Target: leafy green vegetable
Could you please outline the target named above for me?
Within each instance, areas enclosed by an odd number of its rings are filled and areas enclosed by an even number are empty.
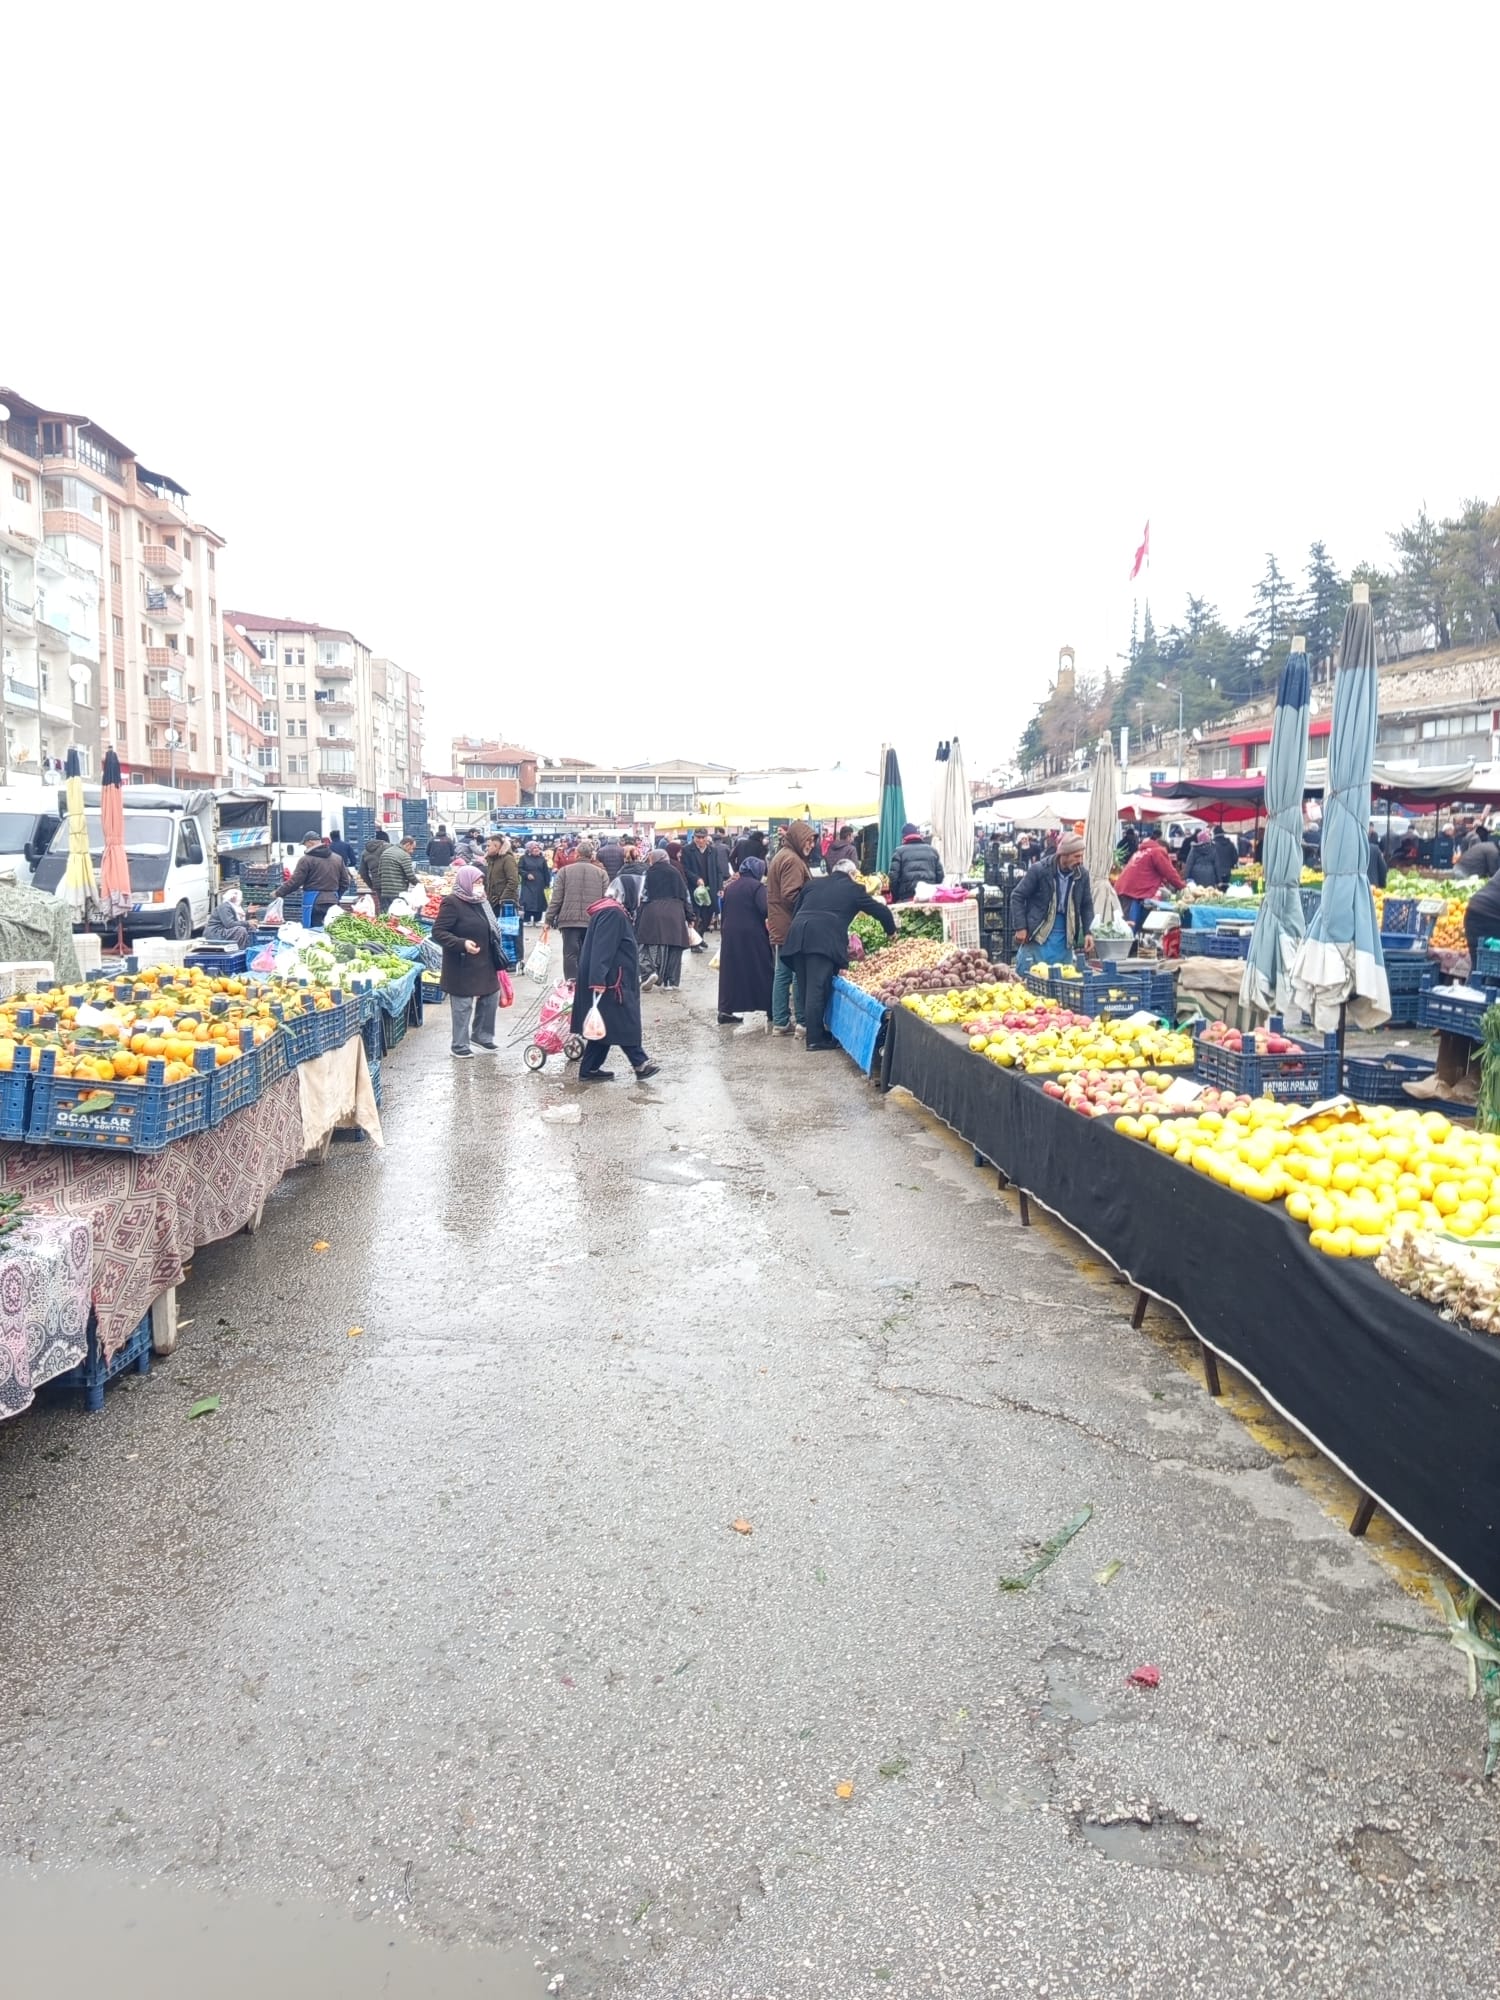
[[[852,919],[849,928],[861,941],[867,955],[881,949],[889,942],[887,934],[877,920],[865,913],[858,913]]]
[[[910,908],[901,911],[897,916],[898,934],[903,937],[915,937],[941,940],[943,936],[942,911],[935,909]]]

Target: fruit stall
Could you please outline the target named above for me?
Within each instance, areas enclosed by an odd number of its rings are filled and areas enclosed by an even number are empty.
[[[1012,981],[994,982],[903,993],[890,1010],[880,1076],[937,1114],[1020,1193],[1023,1223],[1034,1198],[1083,1236],[1139,1290],[1136,1325],[1150,1296],[1175,1308],[1202,1344],[1210,1387],[1217,1394],[1217,1358],[1228,1360],[1364,1490],[1356,1533],[1377,1503],[1488,1596],[1500,1599],[1500,1540],[1494,1533],[1500,1393],[1500,1139],[1410,1102],[1379,1060],[1341,1057],[1334,1037],[1300,1037],[1275,1022],[1247,1037],[1214,1023],[1191,1036],[1167,1029],[1146,1012],[1115,1019],[1086,1014]]]
[[[140,966],[129,958],[95,978],[35,985],[0,1001],[0,1418],[18,1413],[48,1381],[81,1391],[88,1408],[99,1408],[106,1381],[130,1366],[142,1371],[175,1344],[175,1291],[196,1248],[257,1224],[266,1199],[292,1167],[324,1157],[335,1129],[348,1129],[382,1143],[378,1108],[383,1058],[417,1017],[420,966],[388,929],[277,951],[285,970],[254,972],[246,965],[257,953],[198,951],[183,965]]]

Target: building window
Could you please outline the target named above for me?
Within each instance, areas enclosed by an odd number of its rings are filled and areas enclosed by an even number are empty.
[[[122,570],[120,564],[112,562],[110,566],[110,576],[112,587],[118,591],[122,586]]]
[[[195,730],[190,733],[190,749],[192,753],[196,754],[198,747],[198,736]]]
[[[116,535],[120,534],[121,523],[119,511],[111,506],[108,516],[108,522],[110,533]]]
[[[191,588],[186,588],[183,593],[185,607],[190,610],[193,608],[194,601],[193,596],[193,592]]]
[[[293,663],[293,656],[292,649],[286,648],[283,653],[283,662],[286,667],[290,667]]]
[[[211,664],[216,665],[219,663],[219,650],[217,644],[211,644]]]
[[[146,543],[148,539],[148,533],[146,523],[139,518],[137,522],[138,532],[138,542],[142,544]]]
[[[142,644],[149,646],[151,642],[148,625],[143,621],[140,626],[141,640]]]
[[[216,598],[211,596],[209,600],[209,612],[211,620],[217,622],[218,615]]]
[[[116,737],[118,741],[122,743],[127,740],[127,724],[124,720],[116,722]]]
[[[185,561],[191,560],[192,554],[192,543],[190,537],[184,534],[182,545],[182,554]]]
[[[25,502],[30,502],[32,496],[30,480],[20,475],[13,474],[12,484],[14,497],[18,500]]]
[[[300,701],[305,700],[305,683],[299,682],[297,683],[288,683],[285,692],[288,699]]]
[[[142,679],[144,692],[149,696],[151,693],[151,682],[149,674],[143,674]]]
[[[215,570],[215,552],[211,547],[207,554],[207,566],[210,571]]]
[[[163,534],[163,545],[175,551],[176,549],[176,542],[175,535],[171,534]]]
[[[261,709],[259,712],[258,725],[263,731],[275,732],[278,727],[277,712],[273,709]]]
[[[115,668],[113,672],[113,683],[115,690],[123,693],[126,686],[126,680],[125,669]]]
[[[112,633],[115,638],[123,639],[124,633],[124,618],[118,614],[112,614]]]

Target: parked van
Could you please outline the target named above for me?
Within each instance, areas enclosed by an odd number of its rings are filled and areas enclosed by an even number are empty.
[[[148,785],[130,785],[123,790],[125,841],[133,904],[122,920],[128,937],[163,935],[182,940],[200,932],[220,897],[220,799],[212,792],[191,793]],[[243,853],[254,822],[264,826],[263,837],[253,845],[262,850],[269,841],[269,809],[263,795],[224,794],[225,841],[232,851]],[[68,826],[64,818],[37,867],[33,886],[57,895],[65,871],[68,849]],[[84,787],[89,843],[96,877],[102,861],[103,838],[97,785]]]
[[[60,821],[59,795],[55,788],[34,784],[0,788],[0,871],[13,871],[17,884],[30,885],[38,861],[45,855]]]

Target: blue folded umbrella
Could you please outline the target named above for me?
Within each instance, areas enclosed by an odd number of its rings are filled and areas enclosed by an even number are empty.
[[[1310,682],[1303,642],[1299,640],[1285,662],[1278,685],[1264,785],[1267,821],[1262,854],[1264,874],[1263,895],[1241,981],[1241,1003],[1261,1013],[1286,1015],[1291,1005],[1291,967],[1306,930],[1300,886],[1303,861],[1302,820],[1307,761]]]

